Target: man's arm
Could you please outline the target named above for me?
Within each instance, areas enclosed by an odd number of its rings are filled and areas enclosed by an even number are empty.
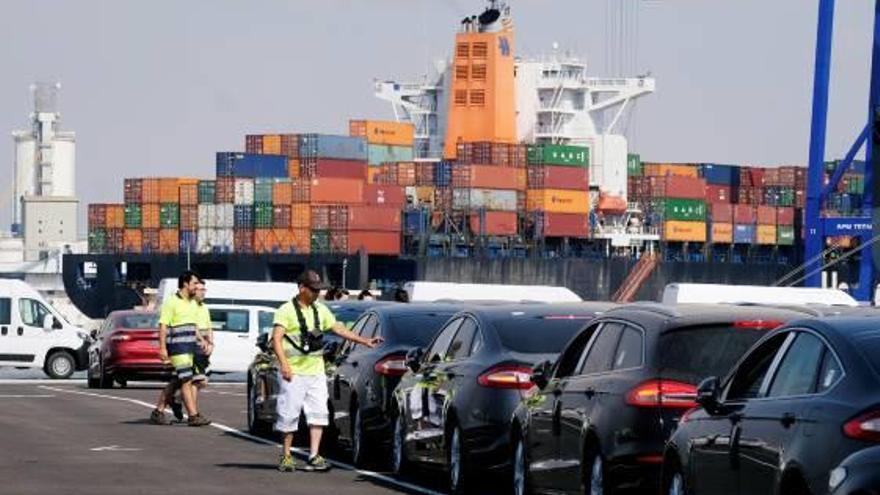
[[[167,327],[164,323],[160,323],[159,328],[159,353],[160,357],[163,362],[167,362],[169,360],[166,342],[167,331]]]
[[[366,346],[370,348],[374,348],[384,340],[380,337],[376,337],[369,339],[361,337],[347,329],[342,323],[336,322],[332,328],[332,332],[344,339]]]
[[[283,337],[286,330],[283,326],[277,324],[273,327],[272,340],[272,347],[275,354],[278,359],[283,378],[289,382],[292,378],[292,371],[284,353],[282,342]]]

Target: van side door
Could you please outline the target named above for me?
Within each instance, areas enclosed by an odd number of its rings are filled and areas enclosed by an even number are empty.
[[[21,323],[17,309],[14,305],[14,299],[10,297],[0,297],[0,366],[24,366],[31,365],[35,360],[36,352],[27,345],[24,336],[24,327]]]

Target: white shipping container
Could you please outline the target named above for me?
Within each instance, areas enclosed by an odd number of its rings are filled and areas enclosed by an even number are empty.
[[[198,253],[210,253],[214,250],[212,249],[215,229],[207,228],[199,228],[197,236],[197,247],[196,249]]]
[[[198,207],[198,225],[203,228],[207,228],[214,227],[215,222],[216,218],[215,219],[214,205],[204,204],[200,204]]]
[[[254,180],[249,178],[236,178],[234,184],[234,205],[253,205],[254,203],[255,189]]]
[[[214,247],[221,252],[232,252],[234,244],[233,228],[220,228],[215,230]]]
[[[214,227],[222,229],[230,229],[234,227],[234,205],[229,203],[222,203],[220,204],[214,205],[215,215]]]
[[[473,189],[453,189],[453,209],[477,209],[484,208],[488,210],[501,211],[517,211],[517,191],[513,190]]]

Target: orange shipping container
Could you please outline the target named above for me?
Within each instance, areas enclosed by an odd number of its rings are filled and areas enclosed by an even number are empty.
[[[461,187],[495,189],[520,190],[524,188],[525,177],[518,173],[526,171],[508,167],[503,167],[491,165],[469,165],[469,182]]]
[[[320,178],[311,181],[311,202],[321,204],[359,204],[363,203],[363,191],[364,181],[356,179],[328,178]]]
[[[665,176],[669,175],[696,178],[698,177],[698,167],[692,164],[651,163],[643,163],[643,171],[645,176]]]
[[[179,187],[180,203],[181,206],[198,206],[198,187],[197,183],[189,184],[191,183],[181,183]]]
[[[711,229],[711,236],[710,240],[714,243],[729,244],[733,242],[733,224],[729,223],[713,223]]]
[[[273,184],[273,205],[288,205],[293,202],[292,191],[292,185],[288,182],[281,182]]]
[[[198,230],[199,226],[198,221],[198,206],[186,205],[180,207],[179,218],[179,225],[181,230],[193,231]]]
[[[362,248],[369,254],[382,254],[395,255],[400,253],[400,236],[399,232],[352,231],[351,231],[348,231],[348,254],[355,254]]]
[[[144,204],[142,207],[142,228],[147,229],[158,229],[160,226],[160,206],[157,204]]]
[[[757,244],[762,245],[775,245],[777,242],[777,229],[775,225],[757,225]]]
[[[481,214],[472,214],[470,218],[470,226],[471,232],[475,235],[497,235],[501,236],[510,235],[516,235],[518,231],[517,224],[517,212],[487,211],[485,214],[485,227],[481,226]]]
[[[310,253],[311,242],[310,229],[291,229],[291,246],[293,251],[298,254],[306,254]]]
[[[375,184],[379,183],[378,180],[379,176],[383,173],[382,167],[368,167],[367,172],[367,184]]]
[[[141,229],[127,229],[124,231],[123,244],[123,250],[127,253],[139,253],[142,251],[143,237]]]
[[[664,225],[664,240],[678,242],[706,242],[707,232],[707,226],[705,222],[682,221],[667,221]]]
[[[262,136],[262,154],[278,155],[282,154],[281,151],[281,136],[276,134],[268,134]]]
[[[179,192],[179,180],[176,178],[159,178],[159,203],[179,203],[180,199]]]
[[[125,227],[125,217],[124,213],[125,209],[124,205],[118,204],[108,204],[106,207],[106,224],[107,228],[117,228],[121,229]]]
[[[416,186],[416,199],[419,204],[433,204],[434,198],[435,188],[432,186]]]
[[[292,158],[288,160],[288,177],[293,178],[297,178],[301,176],[301,163],[300,159],[296,158]]]
[[[142,200],[144,204],[158,204],[160,201],[160,183],[159,179],[153,178],[145,178],[142,182]]]
[[[179,230],[175,229],[160,229],[159,234],[159,253],[177,253],[179,250]]]
[[[402,123],[391,121],[363,120],[350,120],[350,136],[361,137],[366,138],[367,143],[374,144],[380,144],[400,146],[412,146],[414,138],[414,125],[407,123]]]
[[[291,211],[291,227],[294,229],[309,229],[311,226],[311,205],[301,203],[292,204]]]
[[[294,247],[292,230],[286,229],[255,229],[254,234],[254,252],[259,253],[290,253]]]
[[[397,168],[397,183],[401,186],[415,186],[416,182],[416,166],[414,162],[400,162],[396,164]]]
[[[557,213],[566,213],[589,214],[589,195],[587,191],[558,190],[552,189],[538,189],[536,190],[528,190],[526,197],[526,206],[528,211],[543,211]]]

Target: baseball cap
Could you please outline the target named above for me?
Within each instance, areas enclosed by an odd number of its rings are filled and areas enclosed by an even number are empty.
[[[316,272],[312,270],[305,271],[298,277],[297,282],[299,285],[303,285],[317,291],[323,290],[330,287],[322,281],[320,275]]]

